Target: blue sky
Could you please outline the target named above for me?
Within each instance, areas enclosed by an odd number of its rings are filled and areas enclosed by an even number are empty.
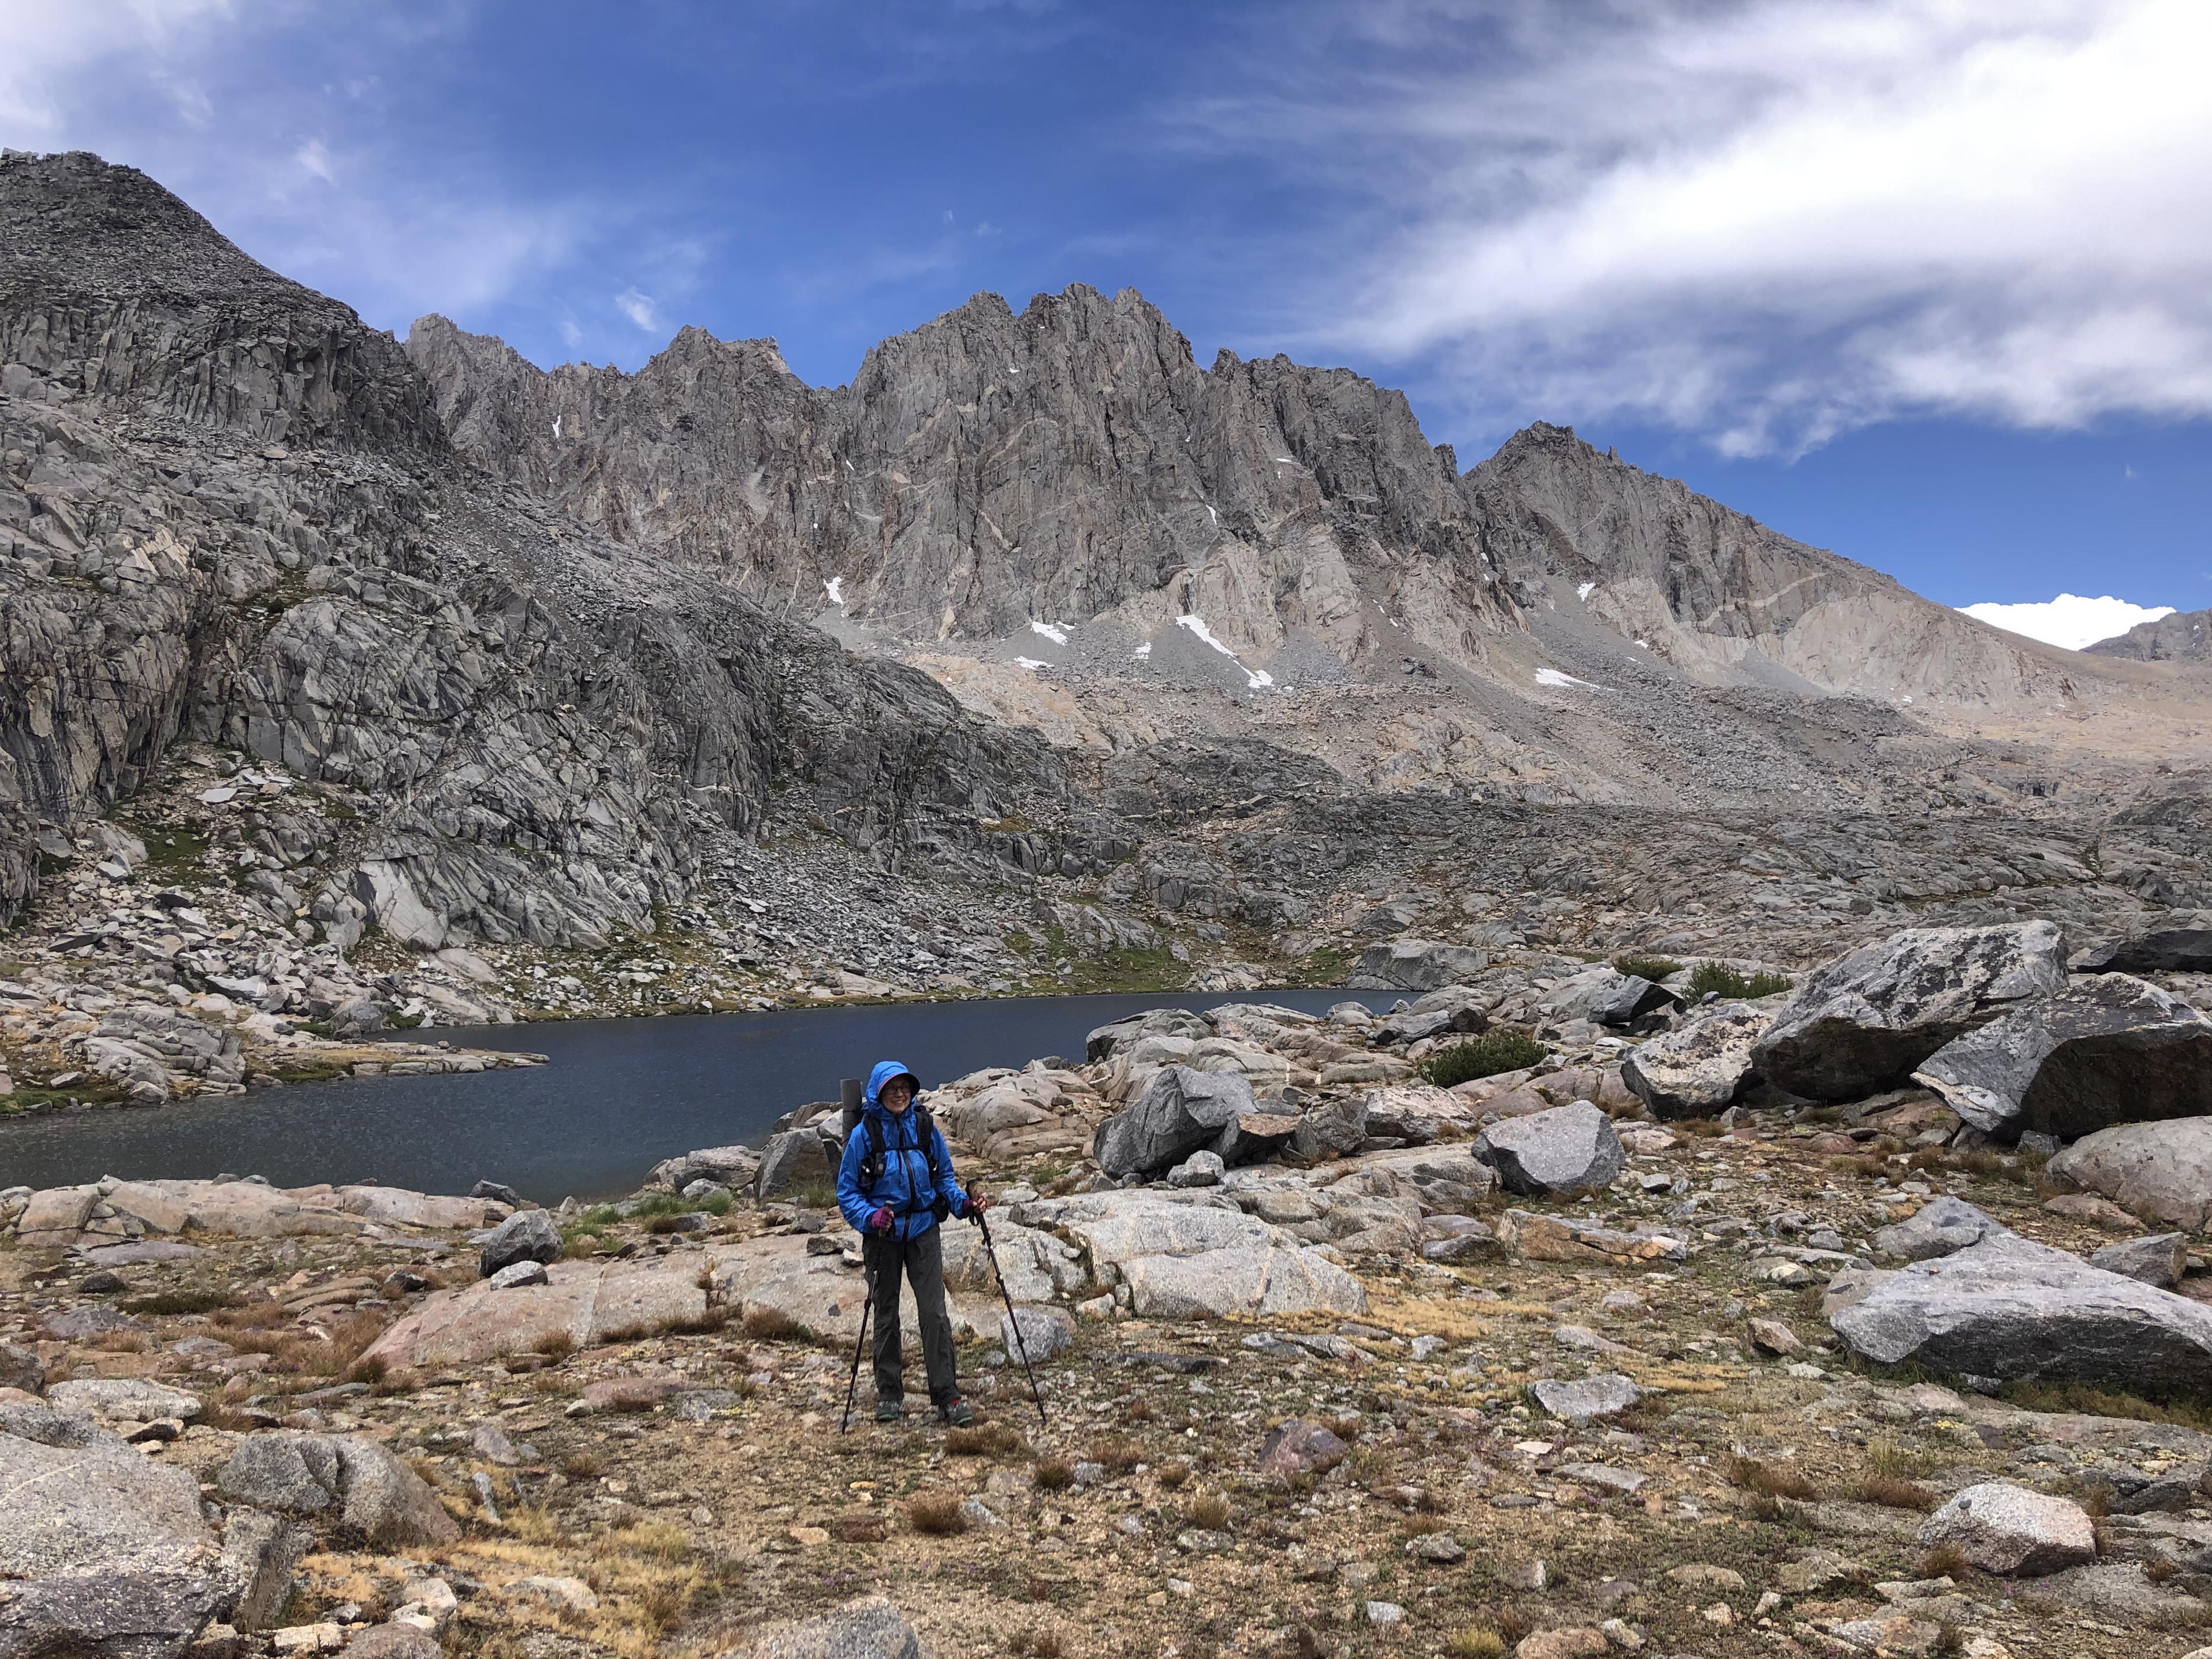
[[[2065,591],[2196,610],[2212,598],[2212,107],[2195,79],[2212,46],[2212,11],[2196,0],[1575,0],[1078,5],[1048,0],[915,0],[909,4],[289,4],[282,0],[0,0],[0,143],[95,149],[161,178],[256,255],[396,330],[436,309],[547,364],[575,357],[635,367],[687,321],[727,336],[771,335],[808,380],[843,382],[872,343],[992,289],[1015,302],[1074,281],[1142,289],[1209,360],[1217,347],[1352,366],[1409,392],[1430,433],[1471,465],[1521,423],[1546,417],[1947,602],[2045,600]]]

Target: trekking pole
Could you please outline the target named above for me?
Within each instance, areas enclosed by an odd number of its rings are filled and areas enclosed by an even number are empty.
[[[981,1233],[981,1237],[1006,1310],[1007,1321],[1018,1356],[1021,1359],[1031,1389],[1033,1400],[1039,1414],[1041,1426],[1048,1426],[1037,1382],[1027,1355],[1018,1320],[993,1244],[986,1213],[981,1210],[974,1210],[972,1215]]]
[[[841,1435],[848,1431],[850,1414],[856,1391],[858,1367],[865,1342],[872,1304],[873,1273],[869,1273],[867,1279],[868,1288],[864,1301],[862,1316],[854,1349],[843,1417],[841,1422]]]

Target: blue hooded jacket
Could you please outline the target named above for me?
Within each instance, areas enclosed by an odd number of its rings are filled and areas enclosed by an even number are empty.
[[[951,1153],[940,1130],[931,1125],[940,1185],[933,1192],[929,1178],[929,1159],[918,1129],[921,1115],[916,1105],[894,1116],[880,1103],[880,1089],[891,1079],[905,1076],[920,1096],[919,1079],[900,1061],[884,1060],[873,1066],[864,1097],[862,1119],[846,1142],[836,1182],[840,1210],[854,1229],[866,1234],[869,1216],[878,1207],[889,1207],[894,1217],[892,1234],[903,1240],[917,1237],[938,1224],[933,1206],[940,1196],[956,1215],[965,1212],[967,1195],[954,1180]],[[884,1147],[884,1173],[872,1188],[863,1190],[860,1167],[873,1145]]]

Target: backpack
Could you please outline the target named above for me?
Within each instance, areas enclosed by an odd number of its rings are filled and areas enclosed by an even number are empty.
[[[936,1127],[927,1109],[917,1103],[908,1109],[916,1121],[916,1135],[927,1164],[932,1196],[931,1209],[938,1222],[942,1223],[951,1215],[951,1206],[941,1195],[942,1179],[936,1151],[938,1136]],[[863,1114],[860,1126],[868,1142],[860,1165],[859,1180],[863,1192],[872,1196],[874,1188],[884,1175],[888,1148],[873,1113]]]

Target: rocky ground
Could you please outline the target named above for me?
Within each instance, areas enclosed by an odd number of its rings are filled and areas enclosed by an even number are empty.
[[[536,1209],[488,1182],[468,1198],[225,1182],[140,1182],[0,1195],[0,1473],[20,1495],[0,1515],[0,1641],[69,1625],[100,1653],[837,1654],[2142,1654],[2194,1650],[2212,1619],[2212,1268],[2195,1232],[2212,1200],[2212,1104],[2201,1098],[2212,1024],[2156,986],[2077,953],[2041,923],[1899,934],[1753,999],[1694,994],[1685,973],[1484,969],[1377,1018],[1350,1006],[1322,1018],[1261,1005],[1142,1017],[1095,1032],[1086,1057],[960,1079],[928,1097],[968,1173],[999,1199],[993,1232],[1021,1345],[970,1225],[948,1228],[948,1273],[975,1430],[907,1423],[840,1425],[862,1289],[851,1236],[823,1202],[836,1111],[800,1108],[766,1144],[672,1158],[625,1204]],[[2132,1051],[2176,1057],[2196,1082],[2157,1096],[2162,1061],[2113,1060],[2074,1005],[2123,984]],[[2188,985],[2212,930],[2140,939],[2117,965]],[[1975,1039],[2032,1020],[2009,1084],[1972,1068]],[[1442,1065],[1470,1041],[1522,1066],[1442,1087]],[[1377,961],[1406,977],[1471,965],[1436,948]],[[2166,1120],[2081,1130],[2117,1093]],[[2069,1088],[2088,1043],[2101,1087]]]

